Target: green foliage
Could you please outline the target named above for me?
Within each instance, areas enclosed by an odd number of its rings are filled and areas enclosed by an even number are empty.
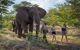
[[[14,10],[18,9],[20,7],[24,6],[25,7],[29,7],[33,5],[31,3],[26,1],[22,1],[21,3],[17,4],[16,4],[13,6]]]
[[[7,7],[12,5],[13,4],[14,4],[13,0],[1,0],[0,3],[0,13],[3,13],[7,11]]]
[[[39,46],[40,47],[41,45],[42,48],[46,48],[50,50],[51,50],[55,49],[55,45],[53,44],[44,42],[44,39],[41,37],[37,37],[37,40],[35,35],[34,37],[33,35],[32,35],[29,40],[31,42],[31,46]]]
[[[57,3],[56,8],[54,8],[50,9],[48,13],[45,18],[44,18],[46,22],[50,25],[54,24],[57,25],[63,25],[61,24],[66,23],[68,25],[73,26],[74,24],[78,26],[76,27],[79,27],[79,22],[78,18],[76,18],[71,14],[73,14],[72,10],[73,11],[71,7],[72,6],[67,3],[63,3],[65,4],[58,4]]]
[[[23,1],[21,3],[13,5],[14,10],[18,9],[18,8],[23,6],[24,7],[28,7],[37,6],[38,7],[40,5],[29,3],[31,2]]]
[[[10,7],[13,3],[14,4],[13,0],[0,0],[0,20],[1,18],[0,23],[0,28],[2,28],[2,19],[3,13],[9,12],[8,11],[7,9],[9,5]]]
[[[74,16],[74,17],[79,19],[80,21],[80,0],[66,0],[67,2],[67,4],[69,4],[72,10],[71,14],[72,12],[72,16]]]
[[[4,28],[10,28],[8,29],[12,28],[11,22],[15,17],[15,16],[9,13],[10,14],[5,14],[5,16],[3,16],[2,23],[4,24],[2,24]]]
[[[68,5],[70,6],[72,11],[71,10],[72,16],[73,17],[76,19],[77,19],[77,22],[76,20],[74,24],[76,27],[80,27],[80,21],[79,23],[80,19],[80,0],[66,0]]]

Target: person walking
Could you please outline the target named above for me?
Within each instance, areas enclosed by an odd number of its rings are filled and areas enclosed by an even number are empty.
[[[51,28],[51,33],[53,37],[52,40],[52,43],[54,39],[56,42],[56,32],[54,24],[53,24]]]
[[[48,32],[47,22],[46,24],[45,22],[42,26],[41,31],[43,34],[43,38],[46,43],[47,41],[47,37],[46,36]]]
[[[61,42],[62,42],[64,35],[66,39],[66,42],[68,42],[67,35],[67,27],[65,23],[64,23],[61,29],[62,31],[62,35]]]

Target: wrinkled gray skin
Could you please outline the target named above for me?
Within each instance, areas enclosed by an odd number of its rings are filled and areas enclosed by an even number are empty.
[[[40,19],[44,17],[46,15],[46,11],[43,9],[39,7],[21,7],[17,9],[16,20],[17,25],[16,25],[18,33],[18,37],[21,38],[22,36],[25,37],[22,33],[22,30],[24,30],[24,33],[28,33],[28,31],[29,29],[29,32],[33,32],[33,28],[34,22],[33,24],[34,20],[36,24],[36,35],[37,37],[39,32],[40,26]],[[28,26],[29,26],[29,27],[28,28]]]

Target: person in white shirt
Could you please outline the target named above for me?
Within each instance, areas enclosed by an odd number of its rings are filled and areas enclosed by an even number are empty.
[[[53,24],[51,28],[51,33],[53,37],[52,40],[52,43],[54,39],[56,42],[56,32],[54,24]]]

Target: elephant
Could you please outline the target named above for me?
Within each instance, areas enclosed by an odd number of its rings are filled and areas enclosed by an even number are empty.
[[[23,33],[22,35],[22,31],[24,30],[24,33],[28,33],[28,31],[29,29],[29,32],[33,32],[34,22],[36,23],[36,37],[38,37],[40,26],[40,22],[41,18],[42,18],[46,15],[46,11],[42,8],[38,7],[21,7],[17,9],[16,20],[17,25],[16,25],[18,33],[17,31],[18,35],[18,37],[21,38],[22,36],[25,37]]]
[[[12,25],[13,33],[14,31],[17,35],[17,24],[15,19],[13,20],[12,21]]]
[[[12,29],[14,33],[15,27],[15,21],[13,19],[12,21],[11,25],[12,23]]]

